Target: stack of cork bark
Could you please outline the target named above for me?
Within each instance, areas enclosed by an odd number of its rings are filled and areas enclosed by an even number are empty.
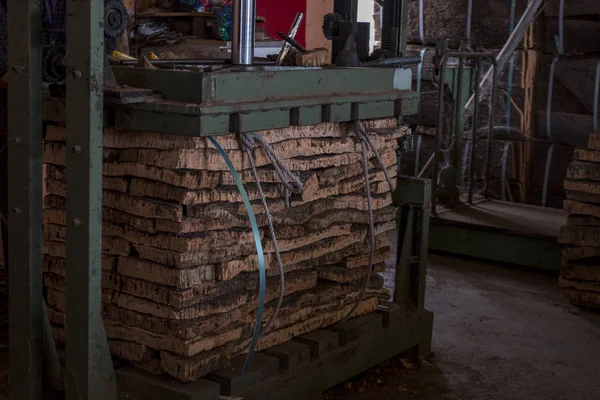
[[[103,317],[112,354],[154,374],[166,373],[181,381],[193,381],[227,364],[228,360],[247,351],[258,303],[258,263],[254,240],[243,203],[226,164],[207,139],[106,129],[104,136],[103,195]],[[357,301],[368,270],[369,246],[367,201],[360,146],[351,124],[324,124],[311,127],[295,127],[261,133],[282,160],[304,183],[303,191],[286,201],[282,184],[262,149],[253,149],[260,179],[272,213],[286,278],[285,295],[281,312],[258,342],[258,351],[343,320]],[[44,201],[44,272],[47,303],[57,342],[65,341],[65,243],[66,129],[54,126],[47,131],[45,150],[47,196]],[[217,138],[242,176],[261,230],[268,272],[265,322],[272,318],[279,294],[279,274],[265,214],[250,167],[234,135]],[[394,210],[388,185],[373,153],[368,153],[376,238],[373,270],[382,272],[390,254],[389,231],[394,228]],[[395,119],[367,122],[366,126],[379,131],[370,134],[391,177],[395,177],[397,139],[407,131],[396,127]],[[374,311],[380,297],[388,297],[381,277],[375,274],[354,316]]]
[[[588,149],[575,150],[575,159],[569,167],[565,186],[567,199],[564,203],[564,207],[570,214],[568,224],[561,229],[560,242],[567,245],[563,250],[563,266],[559,285],[565,290],[566,295],[574,304],[596,308],[600,308],[600,131],[590,135]]]

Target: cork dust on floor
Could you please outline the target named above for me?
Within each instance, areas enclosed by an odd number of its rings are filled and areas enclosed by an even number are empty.
[[[435,313],[433,344],[433,355],[419,366],[404,358],[394,359],[324,394],[323,400],[392,400],[411,399],[434,400],[442,399],[459,400],[590,400],[600,398],[600,315],[570,306],[557,288],[557,278],[469,260],[431,255],[428,272],[426,306]]]

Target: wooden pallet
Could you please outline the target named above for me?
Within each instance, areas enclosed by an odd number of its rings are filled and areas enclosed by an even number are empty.
[[[258,353],[251,369],[245,376],[241,374],[246,356],[235,358],[228,367],[190,384],[185,384],[163,376],[155,376],[129,366],[116,370],[121,399],[136,400],[219,400],[221,395],[248,400],[306,400],[319,398],[322,392],[395,356],[408,351],[413,351],[420,356],[430,353],[433,318],[433,314],[425,310],[407,313],[396,306],[380,306],[378,311],[300,337]]]

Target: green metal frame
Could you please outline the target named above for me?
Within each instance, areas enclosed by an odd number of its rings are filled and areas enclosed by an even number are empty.
[[[143,90],[125,97],[108,93],[104,87],[103,0],[67,0],[67,99],[42,97],[42,41],[43,2],[8,0],[11,17],[9,24],[9,104],[20,111],[9,113],[9,239],[11,254],[9,267],[11,350],[11,398],[38,400],[42,398],[43,342],[44,311],[42,273],[42,117],[48,121],[67,121],[67,276],[67,336],[65,384],[66,399],[116,399],[118,394],[101,314],[101,263],[102,135],[105,126],[196,136],[209,136],[321,123],[402,116],[417,113],[418,94],[411,90],[412,76],[408,69],[380,68],[355,69],[265,68],[210,73],[152,70],[132,68],[113,68],[119,84],[154,90],[156,97],[148,98]],[[403,0],[401,50],[406,48],[407,0]]]
[[[104,0],[68,0],[67,5],[67,45],[69,72],[67,79],[67,149],[66,163],[67,169],[67,224],[66,265],[68,278],[66,291],[67,305],[67,330],[65,383],[66,399],[117,399],[117,393],[115,377],[101,313],[102,201],[102,151],[104,96],[104,33],[102,28],[104,20]]]
[[[114,73],[119,84],[153,91],[157,96],[150,98],[130,98],[126,100],[107,99],[105,123],[116,128],[196,136],[211,136],[283,128],[295,125],[312,125],[324,122],[343,122],[365,119],[393,117],[416,114],[418,106],[418,93],[411,90],[412,75],[409,69],[375,68],[341,69],[337,68],[261,68],[249,71],[232,70],[227,72],[201,73],[197,72],[116,67]],[[64,99],[48,98],[45,103],[45,119],[53,121],[65,121]]]
[[[9,82],[8,102],[11,110],[19,110],[8,114],[9,216],[8,238],[10,250],[9,265],[10,387],[11,399],[38,400],[42,398],[42,372],[43,356],[42,333],[43,310],[42,257],[42,147],[42,98],[41,94],[42,80],[42,2],[35,0],[9,0],[7,6],[10,11],[8,22],[8,37],[17,39],[8,42],[9,64],[8,78]]]

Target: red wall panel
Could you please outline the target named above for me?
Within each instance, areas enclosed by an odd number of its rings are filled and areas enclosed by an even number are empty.
[[[257,0],[257,15],[262,16],[266,18],[265,29],[267,36],[273,39],[281,40],[277,34],[278,31],[288,32],[298,11],[306,14],[307,7],[306,2],[310,0]],[[296,36],[296,40],[302,45],[306,45],[306,21],[304,20]]]

